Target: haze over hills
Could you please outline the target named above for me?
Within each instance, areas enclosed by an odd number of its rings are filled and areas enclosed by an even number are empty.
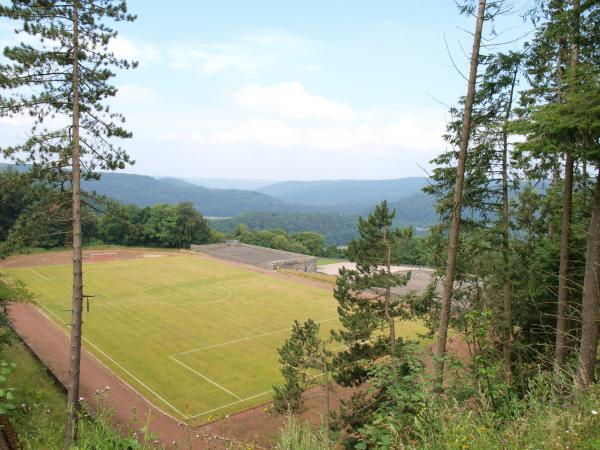
[[[316,231],[325,235],[330,244],[343,244],[356,235],[357,216],[366,216],[378,202],[386,198],[397,211],[395,221],[397,226],[413,226],[422,230],[437,221],[433,199],[420,190],[428,181],[424,178],[407,178],[391,180],[339,180],[279,182],[252,190],[206,188],[175,177],[157,177],[114,172],[102,173],[100,181],[83,181],[83,190],[93,191],[118,201],[142,207],[163,203],[192,202],[197,210],[207,217],[228,218],[212,222],[214,227],[223,231],[233,231],[238,223],[245,223],[252,229],[280,228],[289,232]],[[260,185],[261,180],[231,180],[215,179],[214,183],[224,185]],[[0,163],[0,170],[15,166]],[[26,166],[20,166],[18,170],[26,170]],[[198,184],[206,179],[197,179]]]
[[[180,178],[183,180],[191,184],[211,189],[226,189],[249,190],[256,190],[275,183],[275,181],[271,180],[243,179],[212,178]]]
[[[330,180],[308,181],[291,181],[281,182],[262,187],[258,191],[287,202],[311,205],[321,205],[366,204],[374,204],[384,200],[393,201],[419,192],[428,183],[425,177],[410,177],[406,178],[383,180]]]
[[[280,212],[286,213],[297,212],[314,212],[314,207],[289,204],[283,201],[255,191],[230,189],[210,189],[188,183],[182,180],[171,178],[159,179],[148,176],[118,173],[103,173],[100,181],[87,181],[82,184],[83,189],[96,192],[122,202],[134,204],[138,206],[149,206],[160,203],[192,202],[196,208],[206,216],[222,216],[227,217],[237,215],[249,211]]]

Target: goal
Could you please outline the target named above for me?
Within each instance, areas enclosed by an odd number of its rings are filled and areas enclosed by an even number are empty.
[[[105,252],[101,253],[91,253],[89,256],[89,261],[91,264],[101,262],[117,262],[118,260],[118,253],[116,252]]]

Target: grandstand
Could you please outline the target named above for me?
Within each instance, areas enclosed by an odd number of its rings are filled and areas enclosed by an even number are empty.
[[[317,268],[317,258],[301,254],[241,243],[236,240],[231,240],[220,244],[191,245],[190,249],[195,252],[203,253],[215,257],[226,260],[271,270],[289,269],[307,272],[316,272]]]

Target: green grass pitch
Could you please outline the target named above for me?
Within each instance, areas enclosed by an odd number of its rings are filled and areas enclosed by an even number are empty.
[[[90,300],[90,313],[84,312],[84,346],[122,378],[161,409],[178,418],[190,417],[200,422],[243,410],[270,400],[272,386],[280,381],[277,349],[288,336],[293,320],[303,321],[309,318],[321,323],[322,336],[327,337],[331,328],[337,326],[336,302],[329,290],[248,270],[242,267],[195,255],[181,255],[86,264],[84,268],[85,294],[97,296]],[[22,280],[46,313],[65,328],[70,319],[71,265],[50,265],[46,266],[2,270],[12,278]],[[421,329],[420,325],[403,322],[401,335],[408,336]]]

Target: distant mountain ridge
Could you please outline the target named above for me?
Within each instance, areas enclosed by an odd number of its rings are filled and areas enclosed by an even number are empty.
[[[426,228],[437,221],[433,198],[422,192],[420,188],[428,182],[425,178],[412,178],[393,180],[342,180],[336,181],[282,182],[266,186],[258,191],[235,189],[211,189],[192,184],[180,178],[169,177],[157,178],[149,176],[112,172],[104,172],[99,181],[84,181],[81,186],[84,190],[96,192],[121,202],[143,207],[161,203],[191,202],[204,215],[210,217],[229,217],[233,219],[220,224],[214,223],[217,228],[230,230],[246,220],[252,228],[283,228],[290,232],[314,230],[326,234],[330,243],[345,243],[356,231],[357,216],[366,216],[378,202],[387,197],[391,207],[397,210],[395,221],[396,225]],[[15,165],[0,163],[0,171]],[[17,170],[26,171],[28,166],[19,166]],[[266,192],[273,192],[281,197],[277,198]],[[306,202],[286,200],[282,198],[302,200]]]
[[[288,213],[295,212],[316,212],[314,207],[289,204],[283,201],[255,191],[228,189],[210,189],[191,184],[176,178],[157,179],[149,176],[118,173],[103,173],[100,180],[82,182],[82,189],[96,192],[124,203],[131,203],[141,207],[162,203],[192,202],[197,209],[207,216],[217,216],[228,217],[251,211],[278,212]]]
[[[352,204],[364,204],[373,205],[383,200],[394,201],[418,193],[427,183],[427,179],[423,177],[411,177],[386,180],[331,180],[309,181],[291,181],[281,182],[262,187],[258,191],[287,202],[300,204],[322,206]]]

